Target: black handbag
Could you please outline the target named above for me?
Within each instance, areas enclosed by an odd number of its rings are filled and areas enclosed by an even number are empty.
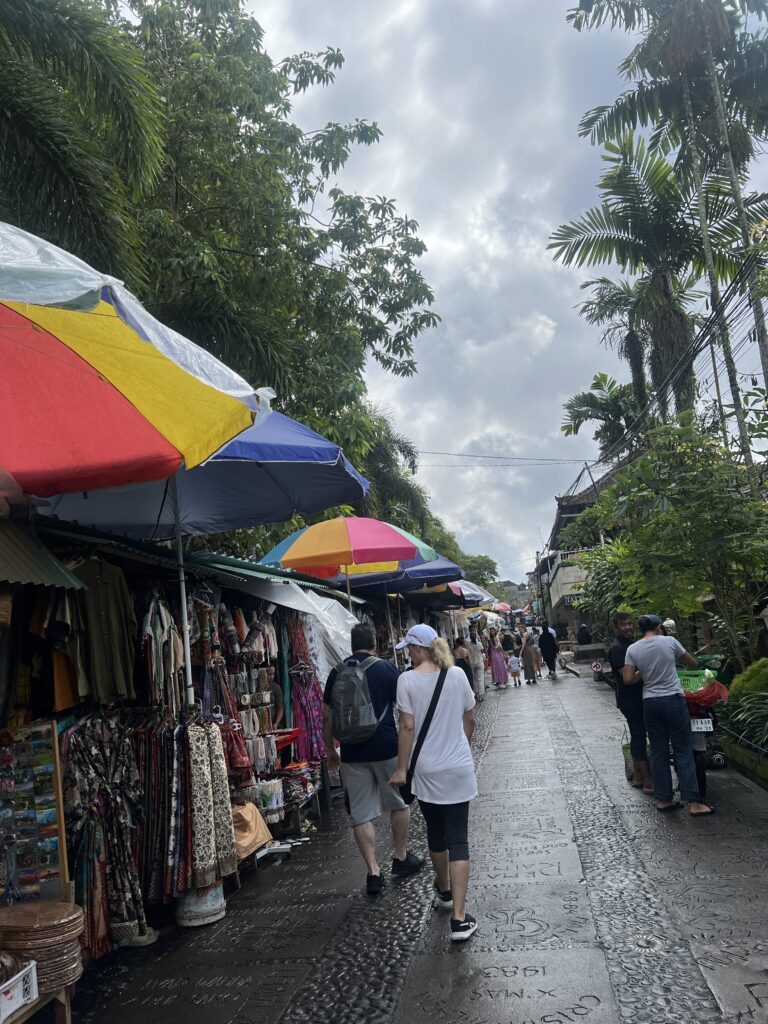
[[[442,669],[439,674],[427,713],[418,735],[406,776],[406,782],[399,787],[400,794],[406,805],[411,805],[415,798],[411,788],[415,768],[424,742],[431,724],[447,673],[447,669]]]

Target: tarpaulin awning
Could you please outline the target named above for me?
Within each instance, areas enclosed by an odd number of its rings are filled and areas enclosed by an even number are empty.
[[[31,529],[8,521],[0,521],[0,581],[10,583],[31,584],[69,589],[85,589],[85,585],[74,575],[44,546]]]

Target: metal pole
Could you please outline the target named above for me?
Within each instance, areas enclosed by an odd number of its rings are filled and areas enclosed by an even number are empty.
[[[388,595],[385,594],[385,600],[388,626],[394,661],[397,657],[395,649],[396,642],[390,605]]]
[[[193,706],[195,702],[194,687],[192,673],[186,586],[180,518],[176,480],[174,475],[170,481],[170,491],[174,516],[180,599],[182,623],[182,635],[185,665],[185,693],[187,706]]]
[[[586,469],[590,479],[597,498],[599,501],[600,494],[588,463],[585,462],[585,469]],[[604,547],[605,545],[605,538],[602,529],[600,531],[600,536],[601,546]]]

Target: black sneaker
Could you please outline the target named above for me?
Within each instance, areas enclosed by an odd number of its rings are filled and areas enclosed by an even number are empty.
[[[375,875],[367,874],[366,891],[369,896],[375,896],[380,894],[382,890],[384,882],[381,875]]]
[[[450,923],[451,931],[451,940],[454,942],[460,942],[468,940],[474,934],[478,927],[477,922],[471,915],[467,913],[463,921],[452,919]]]
[[[425,858],[416,855],[408,851],[403,861],[396,858],[392,858],[392,875],[396,877],[406,877],[419,871],[423,866],[425,862]]]
[[[442,909],[453,909],[453,900],[451,890],[442,891],[439,886],[438,880],[434,879],[434,885],[438,906]]]

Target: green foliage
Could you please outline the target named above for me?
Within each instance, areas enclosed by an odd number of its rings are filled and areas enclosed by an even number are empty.
[[[634,611],[627,604],[625,598],[626,583],[623,577],[624,568],[627,560],[626,549],[621,541],[610,541],[603,545],[582,553],[579,563],[586,573],[586,580],[582,586],[577,606],[581,610],[587,611],[594,625],[601,628],[605,636],[611,636],[613,631],[612,616],[617,611]]]
[[[82,0],[6,0],[0,7],[0,217],[53,241],[102,269],[124,278],[135,287],[145,279],[145,262],[131,205],[154,184],[160,169],[162,118],[156,88],[148,76],[139,53],[125,33],[110,25],[98,7]]]
[[[754,662],[742,672],[735,677],[730,687],[730,700],[737,702],[749,694],[758,693],[768,693],[768,658],[763,658]]]
[[[742,739],[765,750],[768,746],[768,692],[762,691],[748,693],[735,704],[730,701],[726,707],[724,715],[725,724]]]
[[[583,425],[589,422],[600,423],[592,436],[599,445],[601,458],[621,456],[632,450],[633,442],[626,435],[639,413],[631,385],[619,385],[615,379],[604,373],[597,373],[593,379],[590,392],[581,392],[569,399],[564,407],[565,416],[560,430],[567,436],[576,436]]]
[[[264,48],[262,29],[237,0],[212,0],[204,5],[180,0],[137,0],[133,6],[140,22],[125,25],[141,49],[166,105],[165,165],[156,190],[140,207],[139,218],[149,259],[154,309],[162,319],[215,353],[250,380],[275,387],[284,409],[315,426],[334,425],[334,437],[358,461],[375,437],[364,406],[363,368],[370,356],[399,376],[414,373],[414,341],[437,322],[432,293],[416,264],[425,251],[415,220],[399,214],[392,199],[346,194],[332,180],[357,145],[370,146],[381,136],[377,125],[363,120],[326,125],[305,133],[290,120],[292,95],[331,84],[344,59],[337,49],[299,55],[275,64]]]
[[[757,627],[753,609],[768,591],[768,583],[754,567],[768,565],[768,521],[763,503],[751,496],[746,476],[717,441],[689,420],[680,427],[662,426],[648,433],[646,453],[627,467],[595,505],[591,517],[619,542],[621,594],[625,602],[640,612],[651,609],[681,619],[711,607],[722,626],[722,643],[742,668],[753,659],[757,650]]]

